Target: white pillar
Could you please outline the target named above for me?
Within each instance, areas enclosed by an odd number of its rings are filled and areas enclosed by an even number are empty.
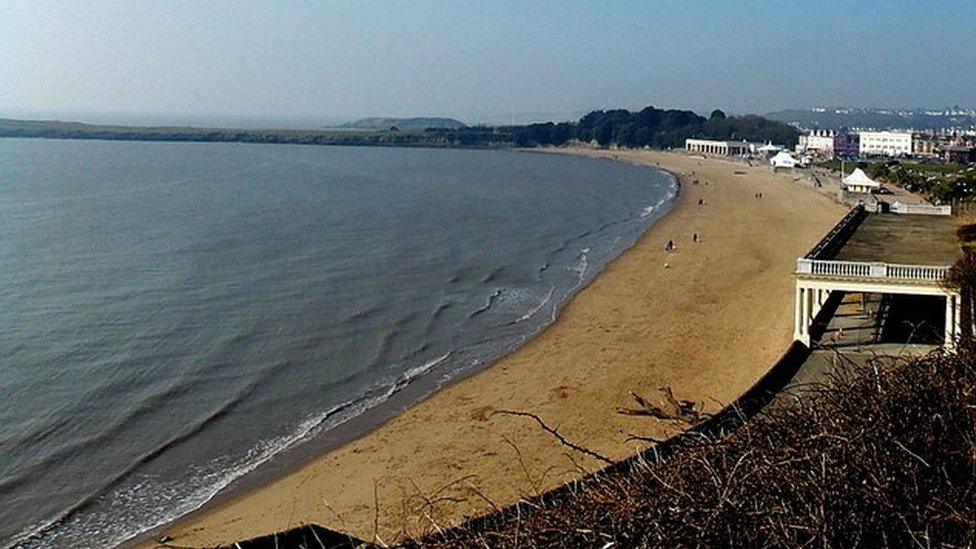
[[[802,311],[801,307],[802,301],[802,289],[799,284],[798,281],[795,289],[794,316],[794,339],[803,341],[802,324]]]
[[[812,288],[807,288],[807,319],[806,325],[807,327],[806,332],[809,336],[810,331],[810,327],[812,326],[815,314],[815,290]]]
[[[808,288],[801,288],[801,295],[802,306],[801,311],[801,332],[802,336],[801,341],[808,345],[810,344],[810,336],[809,332],[810,322],[810,310],[811,305],[810,300],[810,296],[811,290]]]
[[[946,295],[945,323],[944,336],[944,347],[948,349],[952,348],[954,343],[955,327],[957,321],[955,317],[956,307],[954,296],[950,295]]]
[[[961,337],[961,310],[962,300],[960,295],[953,296],[954,309],[953,312],[953,340],[956,341]]]

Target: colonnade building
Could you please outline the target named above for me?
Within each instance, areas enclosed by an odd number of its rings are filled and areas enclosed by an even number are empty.
[[[841,326],[830,338],[843,337],[844,322],[852,322],[850,318],[817,318],[832,298],[835,305],[846,294],[860,294],[862,299],[871,295],[879,305],[874,311],[859,316],[876,316],[876,335],[869,336],[881,344],[885,333],[903,333],[909,340],[892,343],[914,343],[926,334],[950,349],[967,328],[960,324],[962,302],[959,293],[943,284],[948,269],[962,254],[955,233],[957,219],[943,209],[932,207],[930,212],[919,206],[910,213],[870,213],[858,205],[809,253],[796,261],[795,277],[794,338],[809,346],[819,336],[827,337],[825,331],[830,325]]]
[[[721,141],[697,139],[686,139],[685,144],[685,150],[689,152],[704,154],[731,156],[744,155],[750,153],[750,143],[743,141]]]

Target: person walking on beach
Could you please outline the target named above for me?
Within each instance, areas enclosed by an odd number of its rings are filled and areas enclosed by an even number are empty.
[[[675,248],[673,240],[669,240],[666,246],[665,250],[671,252],[669,251],[673,251]]]
[[[698,243],[699,241],[699,236],[697,232],[695,233],[693,233],[693,241],[694,243]]]

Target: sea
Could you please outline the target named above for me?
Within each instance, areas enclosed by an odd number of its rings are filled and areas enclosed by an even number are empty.
[[[677,192],[675,179],[662,171],[606,160],[531,152],[240,144],[0,139],[0,547],[114,546],[193,511],[241,481],[273,475],[337,441],[342,427],[377,423],[452,382],[483,369],[552,323],[568,300],[668,210]]]

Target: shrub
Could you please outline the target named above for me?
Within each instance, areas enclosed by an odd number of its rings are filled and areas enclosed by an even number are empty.
[[[874,358],[865,365],[841,368],[826,381],[795,393],[792,402],[778,404],[724,437],[699,437],[669,459],[655,461],[652,450],[633,460],[629,466],[590,477],[569,488],[409,544],[417,546],[518,546],[661,547],[688,546],[772,546],[779,547],[880,545],[899,546],[976,545],[976,360],[971,342],[964,342],[954,355],[935,354],[920,358]]]

